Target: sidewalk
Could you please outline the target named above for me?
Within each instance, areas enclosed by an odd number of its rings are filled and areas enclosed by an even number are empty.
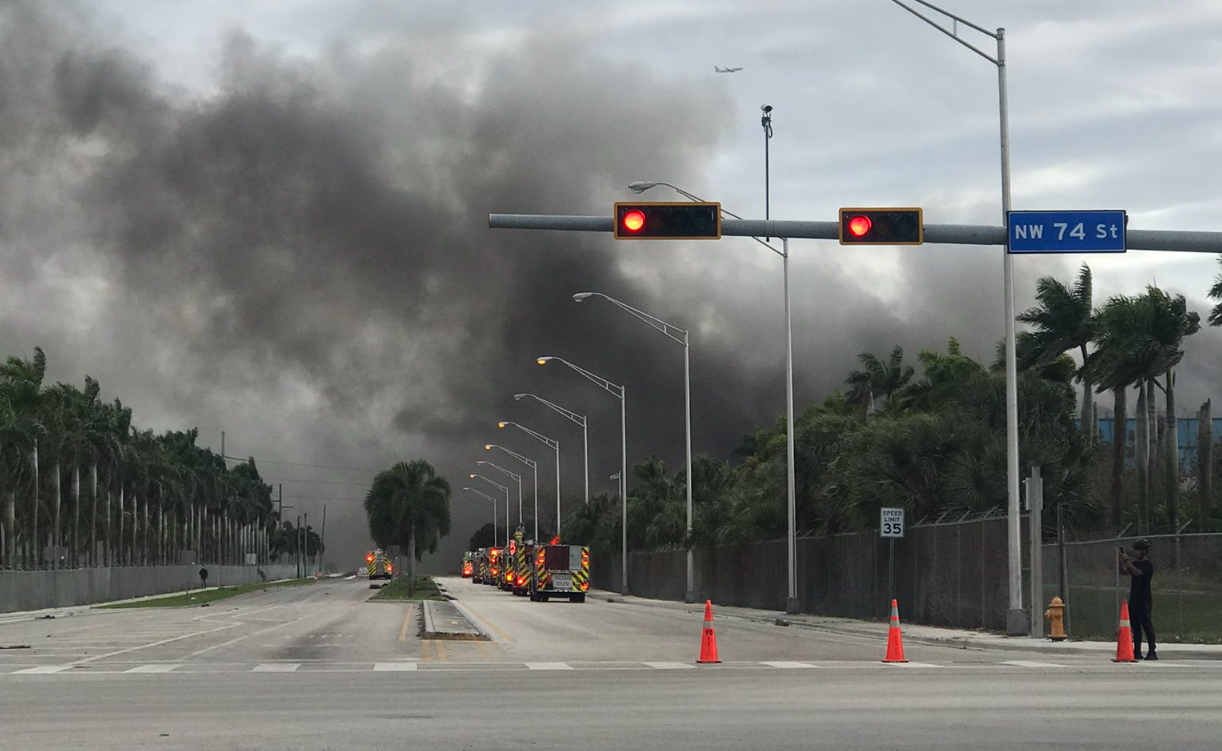
[[[1040,654],[1088,654],[1115,653],[1116,642],[1066,640],[1061,642],[1029,637],[1010,637],[993,632],[955,629],[902,623],[903,617],[901,612],[902,631],[905,642],[974,650],[1027,651]],[[788,615],[781,612],[714,604],[716,618],[734,618],[840,634],[878,639],[885,645],[888,626],[887,622],[875,622],[807,614]],[[703,614],[703,604],[656,600],[591,590],[590,597],[616,603],[675,609],[697,614]],[[1158,646],[1158,654],[1177,659],[1222,659],[1222,644],[1187,644],[1163,643]]]

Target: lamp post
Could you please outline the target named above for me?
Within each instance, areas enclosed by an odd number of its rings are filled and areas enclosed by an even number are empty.
[[[510,514],[509,499],[510,497],[509,488],[498,483],[483,475],[475,473],[471,473],[468,478],[472,479],[479,478],[500,489],[505,493],[506,509],[506,545],[508,545],[509,540],[512,535],[510,528]]]
[[[538,506],[537,487],[538,483],[537,468],[537,462],[513,451],[497,444],[485,444],[485,450],[499,449],[522,463],[532,470],[534,482],[534,539],[538,541]]]
[[[552,360],[562,363],[618,398],[621,402],[621,460],[620,485],[622,512],[621,569],[621,594],[628,594],[627,528],[626,447],[626,388],[622,385],[617,385],[578,366],[562,358],[552,356],[538,357],[535,361],[541,366]]]
[[[1007,245],[1003,254],[1003,274],[1005,321],[1006,415],[1007,461],[1009,611],[1007,621],[1007,631],[1011,636],[1029,633],[1031,627],[1024,612],[1022,599],[1021,543],[1019,488],[1019,458],[1015,315],[1012,261],[1007,238]],[[1007,78],[1005,48],[1005,28],[991,31],[948,12],[924,0],[912,0],[952,21],[952,27],[948,29],[899,0],[891,1],[974,52],[997,68],[1000,131],[1001,189],[1003,227],[1007,224],[1011,204]],[[959,23],[996,41],[996,57],[994,57],[958,36]]]
[[[522,480],[521,476],[503,468],[493,463],[482,460],[478,460],[476,465],[485,465],[497,470],[507,475],[516,481],[518,486],[519,504],[519,527],[524,527],[522,493]]]
[[[786,412],[787,434],[787,552],[788,594],[786,609],[788,613],[796,613],[798,608],[796,561],[796,502],[795,443],[793,381],[792,328],[790,295],[788,238],[781,238],[782,249],[778,250],[770,244],[753,236],[755,241],[782,257],[786,339]],[[701,198],[670,183],[659,181],[637,181],[629,184],[629,189],[638,194],[660,185],[667,186],[694,202],[705,202]],[[723,208],[720,212],[737,219],[743,218]]]
[[[561,511],[560,460],[560,447],[558,441],[511,421],[498,421],[498,427],[502,429],[511,425],[530,435],[555,450],[556,478],[556,507],[557,511],[556,528],[556,535],[559,536],[561,531],[561,522],[560,515]]]
[[[472,492],[484,497],[493,504],[493,519],[494,541],[493,547],[497,547],[496,507],[496,500],[494,497],[476,489],[464,485],[463,490]]]
[[[660,332],[683,347],[684,355],[685,450],[686,520],[687,549],[686,554],[686,602],[693,602],[695,597],[694,584],[693,553],[691,543],[693,523],[693,497],[691,431],[690,366],[689,330],[679,328],[614,298],[598,292],[583,292],[572,295],[575,302],[581,302],[591,297],[600,297],[622,309]]]
[[[524,398],[532,398],[564,416],[581,427],[583,431],[584,492],[584,501],[588,506],[589,500],[589,475],[587,418],[550,401],[531,393],[521,393],[514,396],[515,400],[520,400]]]

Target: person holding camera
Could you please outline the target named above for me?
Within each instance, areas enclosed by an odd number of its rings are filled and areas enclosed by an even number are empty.
[[[1154,574],[1154,565],[1147,557],[1151,546],[1150,541],[1144,538],[1138,540],[1133,544],[1134,554],[1131,560],[1122,547],[1119,553],[1119,569],[1121,573],[1130,577],[1129,613],[1134,645],[1134,655],[1136,659],[1142,659],[1142,641],[1144,632],[1148,647],[1145,660],[1158,660],[1155,641],[1155,633],[1151,619],[1152,602],[1151,581]]]

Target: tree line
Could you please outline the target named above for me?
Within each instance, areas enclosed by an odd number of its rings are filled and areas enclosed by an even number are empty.
[[[1203,433],[1196,476],[1181,477],[1176,423],[1175,370],[1184,356],[1183,341],[1200,330],[1200,315],[1189,310],[1185,297],[1151,286],[1138,295],[1116,295],[1095,306],[1091,269],[1084,264],[1074,280],[1039,279],[1035,306],[1016,317],[1030,328],[1017,338],[1019,441],[1024,476],[1033,464],[1042,468],[1045,504],[1062,506],[1067,527],[1084,534],[1115,532],[1126,526],[1143,534],[1175,531],[1191,519],[1194,531],[1222,530],[1222,516],[1213,500],[1214,477],[1221,471],[1213,455],[1209,403],[1201,406]],[[794,417],[797,528],[809,534],[832,534],[875,528],[880,507],[904,507],[913,521],[1007,506],[1005,351],[1001,342],[991,363],[973,359],[952,336],[944,349],[918,352],[919,375],[899,345],[883,356],[863,351],[841,388]],[[652,455],[631,468],[636,481],[628,496],[629,547],[640,549],[709,545],[784,537],[787,527],[786,424],[782,419],[754,431],[725,461],[705,455],[693,457],[693,532],[686,537],[686,478]],[[565,536],[605,551],[619,551],[621,515],[618,496],[599,494],[586,505],[575,505],[565,522]],[[1101,438],[1096,395],[1111,394],[1116,438],[1108,446]],[[1127,446],[1127,400],[1136,394],[1134,446]],[[1222,302],[1209,314],[1209,325],[1222,325]],[[1222,301],[1222,274],[1208,294]]]
[[[183,562],[183,551],[195,551],[194,560],[218,563],[242,563],[244,552],[258,552],[260,562],[274,561],[297,548],[302,537],[291,523],[278,524],[271,498],[271,487],[263,481],[253,458],[232,464],[211,450],[196,445],[198,430],[156,432],[133,425],[132,410],[118,399],[103,401],[100,383],[87,375],[83,387],[65,383],[46,384],[47,358],[37,347],[29,359],[9,356],[0,370],[0,566],[23,568],[175,564]],[[305,530],[306,549],[318,553],[323,545],[313,530]]]

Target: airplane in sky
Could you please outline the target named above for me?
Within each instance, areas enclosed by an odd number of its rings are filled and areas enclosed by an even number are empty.
[[[715,73],[732,73],[740,71],[744,68],[741,67],[725,67],[725,68],[715,65]]]

